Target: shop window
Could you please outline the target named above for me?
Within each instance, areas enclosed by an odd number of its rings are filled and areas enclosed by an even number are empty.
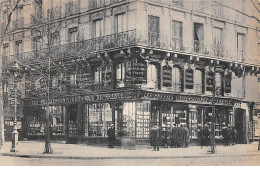
[[[204,38],[204,29],[203,24],[198,23],[194,23],[194,51],[197,52],[202,52],[204,45],[203,46]]]
[[[116,82],[118,87],[122,87],[124,86],[125,76],[125,63],[118,63],[116,67]]]
[[[147,68],[147,84],[149,88],[157,88],[158,86],[158,71],[156,65],[152,64],[149,64]]]
[[[231,73],[227,73],[225,76],[225,93],[231,93],[231,85],[232,73],[230,72]]]
[[[173,67],[172,72],[172,83],[173,91],[178,92],[182,91],[181,90],[181,84],[182,86],[181,81],[181,73],[179,68],[175,67]]]
[[[131,137],[135,137],[135,119],[136,107],[136,103],[134,102],[125,102],[121,107],[122,111],[117,111],[116,123],[119,123],[115,125],[118,126],[117,131],[119,135],[123,133],[123,135]]]
[[[150,103],[148,102],[143,102],[141,103],[136,103],[137,110],[136,113],[136,137],[139,138],[149,138],[149,132],[150,114]]]
[[[196,69],[194,73],[194,78],[195,92],[198,93],[202,93],[202,89],[203,85],[202,80],[202,72],[201,71]]]
[[[103,85],[106,86],[111,86],[112,80],[112,69],[111,65],[108,65],[103,68],[102,77]]]
[[[109,127],[112,123],[112,108],[111,108],[109,103],[96,103],[92,104],[89,104],[88,121],[89,121],[88,126],[88,136],[94,137],[98,136],[103,137],[107,137],[107,131]]]

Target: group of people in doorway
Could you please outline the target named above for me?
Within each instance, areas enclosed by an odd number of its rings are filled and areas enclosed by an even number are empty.
[[[154,151],[159,151],[159,146],[161,145],[168,149],[169,146],[174,147],[188,147],[189,139],[189,131],[186,125],[183,125],[177,126],[176,123],[172,129],[169,127],[162,128],[162,131],[161,136],[160,138],[159,131],[159,126],[155,125],[151,128],[150,138],[150,142],[153,147],[154,147]]]
[[[227,128],[226,126],[222,128],[222,134],[225,146],[235,145],[237,137],[237,131],[235,127],[231,127],[229,124]]]

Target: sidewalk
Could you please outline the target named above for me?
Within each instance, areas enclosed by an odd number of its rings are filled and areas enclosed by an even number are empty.
[[[216,146],[217,154],[208,154],[207,152],[208,148],[206,147],[200,148],[200,146],[191,146],[188,148],[160,148],[160,151],[152,151],[152,147],[147,146],[143,148],[139,147],[134,150],[124,149],[117,147],[110,149],[106,147],[100,147],[81,144],[66,144],[61,142],[59,143],[51,143],[54,153],[52,154],[42,154],[44,147],[44,142],[34,141],[20,141],[18,146],[19,152],[15,153],[10,153],[11,142],[7,142],[1,151],[2,156],[10,156],[30,158],[45,158],[68,159],[118,159],[160,159],[183,158],[189,158],[212,157],[218,157],[241,156],[252,156],[259,155],[260,158],[260,152],[257,151],[258,141],[251,144],[243,144],[232,146],[227,147],[223,146]]]

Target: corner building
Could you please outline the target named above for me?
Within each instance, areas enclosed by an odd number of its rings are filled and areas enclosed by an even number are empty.
[[[21,94],[21,104],[17,113],[20,126],[20,139],[40,139],[44,137],[44,120],[48,101],[50,105],[51,133],[51,139],[65,139],[69,143],[76,143],[101,144],[107,142],[107,131],[110,124],[114,124],[117,136],[124,132],[126,136],[136,140],[137,144],[145,144],[149,142],[150,127],[154,124],[158,124],[161,128],[171,128],[175,125],[186,124],[189,128],[191,140],[197,142],[198,129],[207,124],[211,127],[212,123],[212,102],[215,102],[215,136],[217,140],[222,140],[222,126],[231,125],[237,129],[239,143],[248,143],[252,136],[252,123],[254,108],[258,98],[257,93],[252,90],[258,88],[257,75],[260,69],[259,51],[260,25],[255,19],[247,17],[243,13],[260,18],[259,14],[250,1],[201,0],[197,1],[183,0],[91,0],[87,1],[79,0],[48,0],[36,1],[30,0],[32,5],[20,6],[14,14],[7,32],[2,37],[2,66],[3,74],[8,73],[18,61],[21,67],[35,68],[46,63],[46,59],[50,57],[51,66],[49,83],[50,99],[38,93],[46,93],[46,83],[39,78],[30,84],[27,79],[33,75],[28,75],[28,70],[20,71],[22,77],[19,81]],[[10,77],[3,85],[4,99],[5,126],[12,128],[13,108],[8,101],[12,90],[13,81]],[[2,26],[7,24],[4,2],[11,7],[11,1],[2,1]]]

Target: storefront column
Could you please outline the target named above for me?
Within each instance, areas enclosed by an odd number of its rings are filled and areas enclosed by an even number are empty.
[[[229,108],[231,109],[228,109],[229,115],[229,123],[231,127],[235,127],[235,114],[233,108]]]
[[[198,123],[197,122],[198,115],[197,106],[195,105],[188,104],[190,105],[188,105],[189,109],[189,124],[188,122],[190,135],[191,140],[193,138],[197,138]]]

